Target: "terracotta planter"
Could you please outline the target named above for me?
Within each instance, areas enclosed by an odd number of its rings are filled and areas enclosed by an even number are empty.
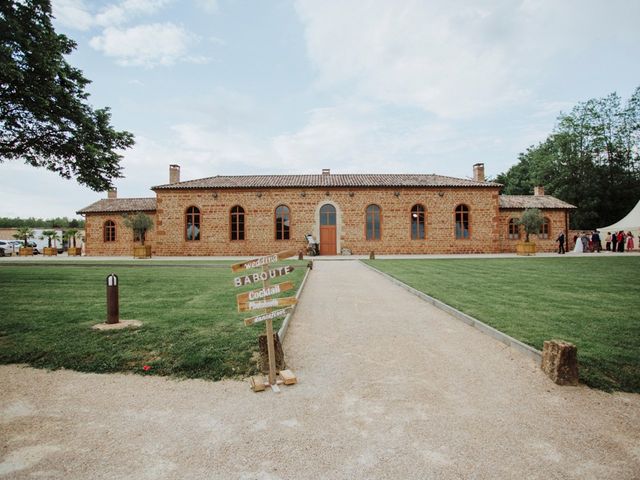
[[[518,242],[516,245],[516,251],[517,255],[521,255],[526,256],[535,255],[536,253],[536,244],[532,242]]]
[[[67,251],[69,257],[70,256],[80,256],[81,254],[81,248],[79,247],[69,247]]]
[[[53,247],[44,247],[43,250],[43,255],[46,256],[56,256],[57,254],[57,248]]]
[[[19,256],[32,256],[33,254],[33,248],[31,247],[20,247],[19,250]]]
[[[134,248],[133,254],[134,258],[151,258],[151,246],[149,245],[135,245]]]

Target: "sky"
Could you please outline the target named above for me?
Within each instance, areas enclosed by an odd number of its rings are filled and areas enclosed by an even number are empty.
[[[134,133],[136,146],[121,153],[125,178],[114,181],[120,197],[154,197],[150,187],[168,183],[170,163],[181,165],[181,181],[218,175],[319,173],[329,167],[332,173],[430,173],[471,179],[473,163],[484,162],[487,175],[493,177],[517,163],[519,153],[545,139],[554,127],[557,116],[580,102],[617,92],[625,101],[640,84],[640,2],[632,0],[123,0],[52,0],[55,30],[77,41],[78,47],[67,59],[91,81],[89,103],[96,108],[111,107],[113,127]],[[74,212],[106,196],[50,172],[13,161],[0,164],[0,217],[78,217]]]

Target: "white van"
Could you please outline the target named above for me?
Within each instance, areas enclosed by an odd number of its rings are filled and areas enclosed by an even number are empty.
[[[0,252],[0,256],[10,256],[18,253],[15,245],[12,240],[0,240],[0,248],[3,252]]]

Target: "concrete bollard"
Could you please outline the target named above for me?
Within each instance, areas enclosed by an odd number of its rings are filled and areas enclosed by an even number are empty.
[[[106,324],[114,324],[119,323],[119,305],[118,282],[118,278],[116,274],[111,274],[106,278],[107,286],[107,319]]]
[[[577,347],[571,343],[559,340],[544,341],[541,368],[557,385],[578,385]]]

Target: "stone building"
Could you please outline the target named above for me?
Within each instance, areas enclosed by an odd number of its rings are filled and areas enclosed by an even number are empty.
[[[526,208],[539,207],[545,215],[545,224],[538,235],[533,237],[539,251],[552,251],[556,246],[555,239],[560,230],[567,230],[569,211],[575,207],[545,194],[540,186],[529,196],[500,195],[501,184],[484,181],[484,164],[475,164],[473,180],[429,174],[333,174],[327,169],[316,175],[218,176],[180,182],[180,166],[170,165],[170,183],[150,188],[156,195],[151,198],[118,198],[115,191],[109,192],[108,197],[76,212],[86,217],[86,255],[131,255],[134,242],[133,233],[123,225],[123,214],[143,211],[153,217],[155,227],[147,233],[145,244],[152,245],[152,255],[167,256],[259,255],[291,248],[304,249],[307,245],[306,235],[310,234],[318,241],[321,255],[378,253],[383,254],[485,253],[514,252],[517,241],[523,236],[516,222]]]

